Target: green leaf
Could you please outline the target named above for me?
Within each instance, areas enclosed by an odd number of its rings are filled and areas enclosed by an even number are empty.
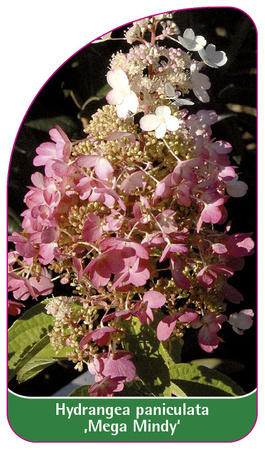
[[[178,397],[187,397],[187,396],[183,390],[178,386],[174,383],[171,380],[171,390],[172,394]]]
[[[167,366],[168,367],[169,367],[174,364],[177,364],[181,362],[181,356],[182,348],[183,344],[181,339],[176,338],[175,340],[175,338],[164,342],[164,343],[161,342],[160,350],[161,354],[163,357]]]
[[[203,359],[198,359],[190,361],[191,364],[199,365],[207,367],[210,369],[214,369],[221,365],[222,364],[222,360],[219,358],[201,358]]]
[[[22,230],[21,221],[18,215],[9,207],[8,208],[8,234],[10,235],[14,231],[20,232]]]
[[[70,117],[69,116],[61,115],[62,116],[51,117],[31,120],[25,123],[25,126],[34,129],[47,132],[51,129],[58,125],[61,127],[66,134],[70,134],[77,130],[77,125],[75,121]]]
[[[176,364],[170,367],[169,371],[172,382],[182,389],[188,396],[235,396],[244,395],[245,393],[241,387],[228,377],[217,371],[203,366],[186,363],[182,363],[180,364]]]
[[[139,396],[143,397],[145,396],[149,397],[154,395],[147,387],[143,382],[142,380],[134,380],[131,382],[125,383],[124,388],[121,392],[119,392],[115,393],[115,396],[120,397],[132,397]]]
[[[10,328],[8,332],[8,353],[9,381],[16,373],[16,368],[22,359],[31,349],[38,342],[51,330],[54,322],[54,318],[46,313],[45,307],[46,301],[37,304],[23,314],[14,323]]]
[[[109,84],[105,84],[96,94],[96,97],[100,98],[100,99],[106,96],[108,92],[109,92],[111,88],[110,88]]]
[[[59,360],[63,360],[67,359],[67,354],[70,350],[69,347],[65,347],[60,353],[56,354],[52,347],[50,343],[49,336],[46,335],[35,345],[32,348],[25,356],[18,365],[16,369],[18,382],[21,383],[26,381],[34,377],[43,370],[47,367]]]
[[[132,360],[137,368],[137,374],[151,392],[152,393],[157,396],[171,396],[171,392],[169,374],[168,368],[165,362],[163,345],[157,339],[155,331],[147,324],[141,324],[137,318],[133,317],[130,321],[124,321],[124,326],[126,333],[124,341],[126,349],[132,352],[134,356]]]
[[[68,396],[69,397],[88,397],[91,395],[87,392],[90,387],[90,385],[85,385],[74,389]]]

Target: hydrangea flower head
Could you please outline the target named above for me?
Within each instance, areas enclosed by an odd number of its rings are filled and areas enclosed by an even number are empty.
[[[112,56],[106,78],[111,89],[106,96],[106,104],[91,116],[85,129],[86,137],[78,141],[70,140],[58,125],[49,132],[51,140],[38,146],[33,164],[42,169],[31,176],[31,184],[24,198],[25,206],[21,232],[13,232],[8,241],[15,247],[9,255],[9,290],[10,294],[9,311],[11,315],[19,314],[29,296],[36,300],[62,290],[68,294],[46,299],[46,312],[54,317],[54,325],[49,335],[52,348],[57,352],[66,347],[68,359],[76,364],[75,368],[81,371],[85,365],[96,380],[88,391],[91,396],[112,396],[138,377],[136,340],[151,336],[159,341],[185,341],[185,332],[197,333],[198,349],[209,353],[215,350],[222,340],[221,326],[226,320],[227,301],[230,308],[243,302],[243,296],[233,285],[233,275],[244,268],[244,257],[253,254],[254,244],[250,232],[232,234],[226,204],[231,197],[237,198],[247,193],[247,185],[239,179],[236,166],[231,164],[232,145],[228,142],[216,139],[214,125],[218,120],[218,112],[197,107],[198,102],[209,103],[210,78],[203,72],[206,64],[213,68],[221,67],[227,60],[226,55],[212,44],[203,49],[207,41],[188,27],[177,40],[173,37],[179,31],[169,14],[136,21],[125,35],[128,44],[136,42],[127,53],[118,52]],[[253,324],[253,311],[247,309],[230,315],[228,322],[237,334],[241,334]],[[194,57],[194,51],[198,52],[205,64]],[[164,45],[171,40],[175,42],[173,47]],[[185,96],[196,97],[196,104]],[[166,348],[171,349],[171,342],[166,342]],[[193,114],[187,110],[193,104]],[[163,345],[155,341],[157,349]]]

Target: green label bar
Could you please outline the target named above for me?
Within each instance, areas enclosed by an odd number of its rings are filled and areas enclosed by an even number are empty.
[[[36,442],[138,442],[142,441],[151,442],[229,442],[239,440],[248,434],[255,424],[257,412],[256,391],[241,397],[209,398],[204,397],[194,398],[134,398],[129,397],[125,398],[84,398],[80,397],[62,398],[35,398],[23,397],[8,391],[8,418],[11,427],[17,435],[26,440]]]

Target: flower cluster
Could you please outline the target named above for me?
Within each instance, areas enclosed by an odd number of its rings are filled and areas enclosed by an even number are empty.
[[[126,35],[129,42],[141,41],[126,54],[120,53],[113,55],[107,77],[110,89],[106,97],[107,104],[93,115],[86,129],[87,137],[79,142],[70,141],[59,125],[50,131],[51,141],[41,144],[33,161],[34,166],[43,168],[43,172],[36,171],[31,178],[32,184],[24,199],[27,209],[23,212],[22,233],[14,232],[9,238],[16,248],[9,254],[9,288],[15,298],[10,300],[10,314],[20,313],[23,302],[31,296],[35,299],[52,294],[55,281],[72,288],[72,296],[51,298],[47,306],[47,313],[54,315],[55,323],[50,335],[51,343],[56,350],[69,346],[69,357],[80,371],[85,363],[97,382],[90,388],[90,395],[110,395],[123,389],[124,383],[134,380],[137,372],[130,353],[123,348],[124,322],[136,317],[143,324],[153,324],[155,311],[159,309],[165,316],[157,325],[157,338],[163,342],[172,336],[183,338],[186,328],[198,329],[198,345],[207,352],[212,352],[222,339],[218,334],[225,321],[239,334],[252,325],[252,309],[226,316],[226,301],[239,305],[243,300],[242,294],[228,282],[235,272],[243,268],[245,257],[253,252],[254,244],[250,233],[231,233],[226,204],[230,197],[242,197],[247,191],[247,185],[240,180],[229,158],[232,148],[229,142],[214,139],[212,128],[218,117],[215,111],[203,109],[192,115],[183,107],[194,103],[184,96],[189,93],[204,103],[209,101],[210,79],[200,71],[204,63],[213,68],[221,67],[227,60],[225,53],[217,50],[213,44],[206,45],[206,40],[189,29],[176,39],[178,28],[169,17],[157,16],[134,24]],[[158,44],[167,36],[174,41],[174,47],[167,48]],[[193,60],[192,53],[197,51],[202,61]],[[176,42],[189,52],[176,47]],[[146,32],[150,37],[150,42],[145,39]],[[163,30],[157,35],[158,25]]]

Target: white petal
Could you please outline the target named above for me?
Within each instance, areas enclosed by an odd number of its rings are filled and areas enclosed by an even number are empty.
[[[213,44],[209,44],[206,48],[206,55],[208,59],[211,59],[214,55],[216,51],[216,46]]]
[[[160,118],[165,118],[169,116],[170,116],[171,112],[170,108],[167,106],[161,106],[157,107],[155,112],[156,116],[158,116]]]
[[[137,96],[132,90],[130,94],[130,95],[126,97],[126,99],[125,100],[128,106],[128,110],[132,112],[133,113],[135,113],[137,110],[139,103]]]
[[[206,103],[210,101],[210,98],[206,90],[201,87],[198,86],[193,88],[193,91],[195,95],[201,102]]]
[[[179,127],[179,121],[176,117],[172,116],[168,117],[165,120],[167,130],[172,131],[176,131]]]
[[[128,87],[129,84],[127,76],[123,70],[119,68],[117,68],[113,70],[108,72],[107,75],[107,81],[110,86],[114,89],[120,90],[125,87]]]
[[[184,39],[194,40],[195,36],[195,35],[194,31],[190,28],[189,28],[185,30],[183,34]]]
[[[176,96],[175,95],[175,90],[171,83],[167,82],[169,83],[166,83],[165,88],[167,96],[172,97]]]
[[[202,49],[206,44],[206,41],[204,37],[202,36],[196,36],[195,40],[195,44],[193,48],[192,48],[193,50],[198,51]]]
[[[179,41],[183,46],[189,50],[199,51],[200,50],[206,45],[206,41],[204,37],[202,36],[195,36],[194,32],[191,28],[187,28],[189,29],[186,29],[183,35],[183,37],[178,37]]]
[[[107,102],[112,105],[118,105],[122,103],[124,99],[124,97],[120,91],[116,89],[113,89],[107,93],[106,98]]]
[[[122,119],[125,119],[127,117],[129,109],[128,111],[128,106],[124,100],[121,104],[117,105],[116,109],[118,117]]]
[[[209,44],[206,49],[206,50],[202,49],[199,53],[199,54],[205,63],[206,64],[211,67],[216,68],[217,68],[223,65],[227,62],[227,57],[224,51],[216,51],[216,49],[215,45],[211,44]]]
[[[147,114],[149,115],[146,115],[140,119],[140,126],[142,130],[146,131],[150,131],[154,130],[158,127],[160,123],[160,119],[156,115],[152,114]]]
[[[166,132],[167,127],[166,124],[167,123],[160,123],[160,124],[156,129],[155,134],[157,139],[163,138]]]
[[[214,65],[214,67],[217,66],[219,67],[225,65],[227,61],[227,57],[225,53],[226,52],[221,51],[217,51],[214,56],[212,60],[212,62]]]
[[[226,189],[229,195],[236,198],[243,197],[246,193],[248,189],[248,188],[247,184],[242,181],[238,181],[235,183],[231,182],[231,185],[228,181],[226,184]]]

